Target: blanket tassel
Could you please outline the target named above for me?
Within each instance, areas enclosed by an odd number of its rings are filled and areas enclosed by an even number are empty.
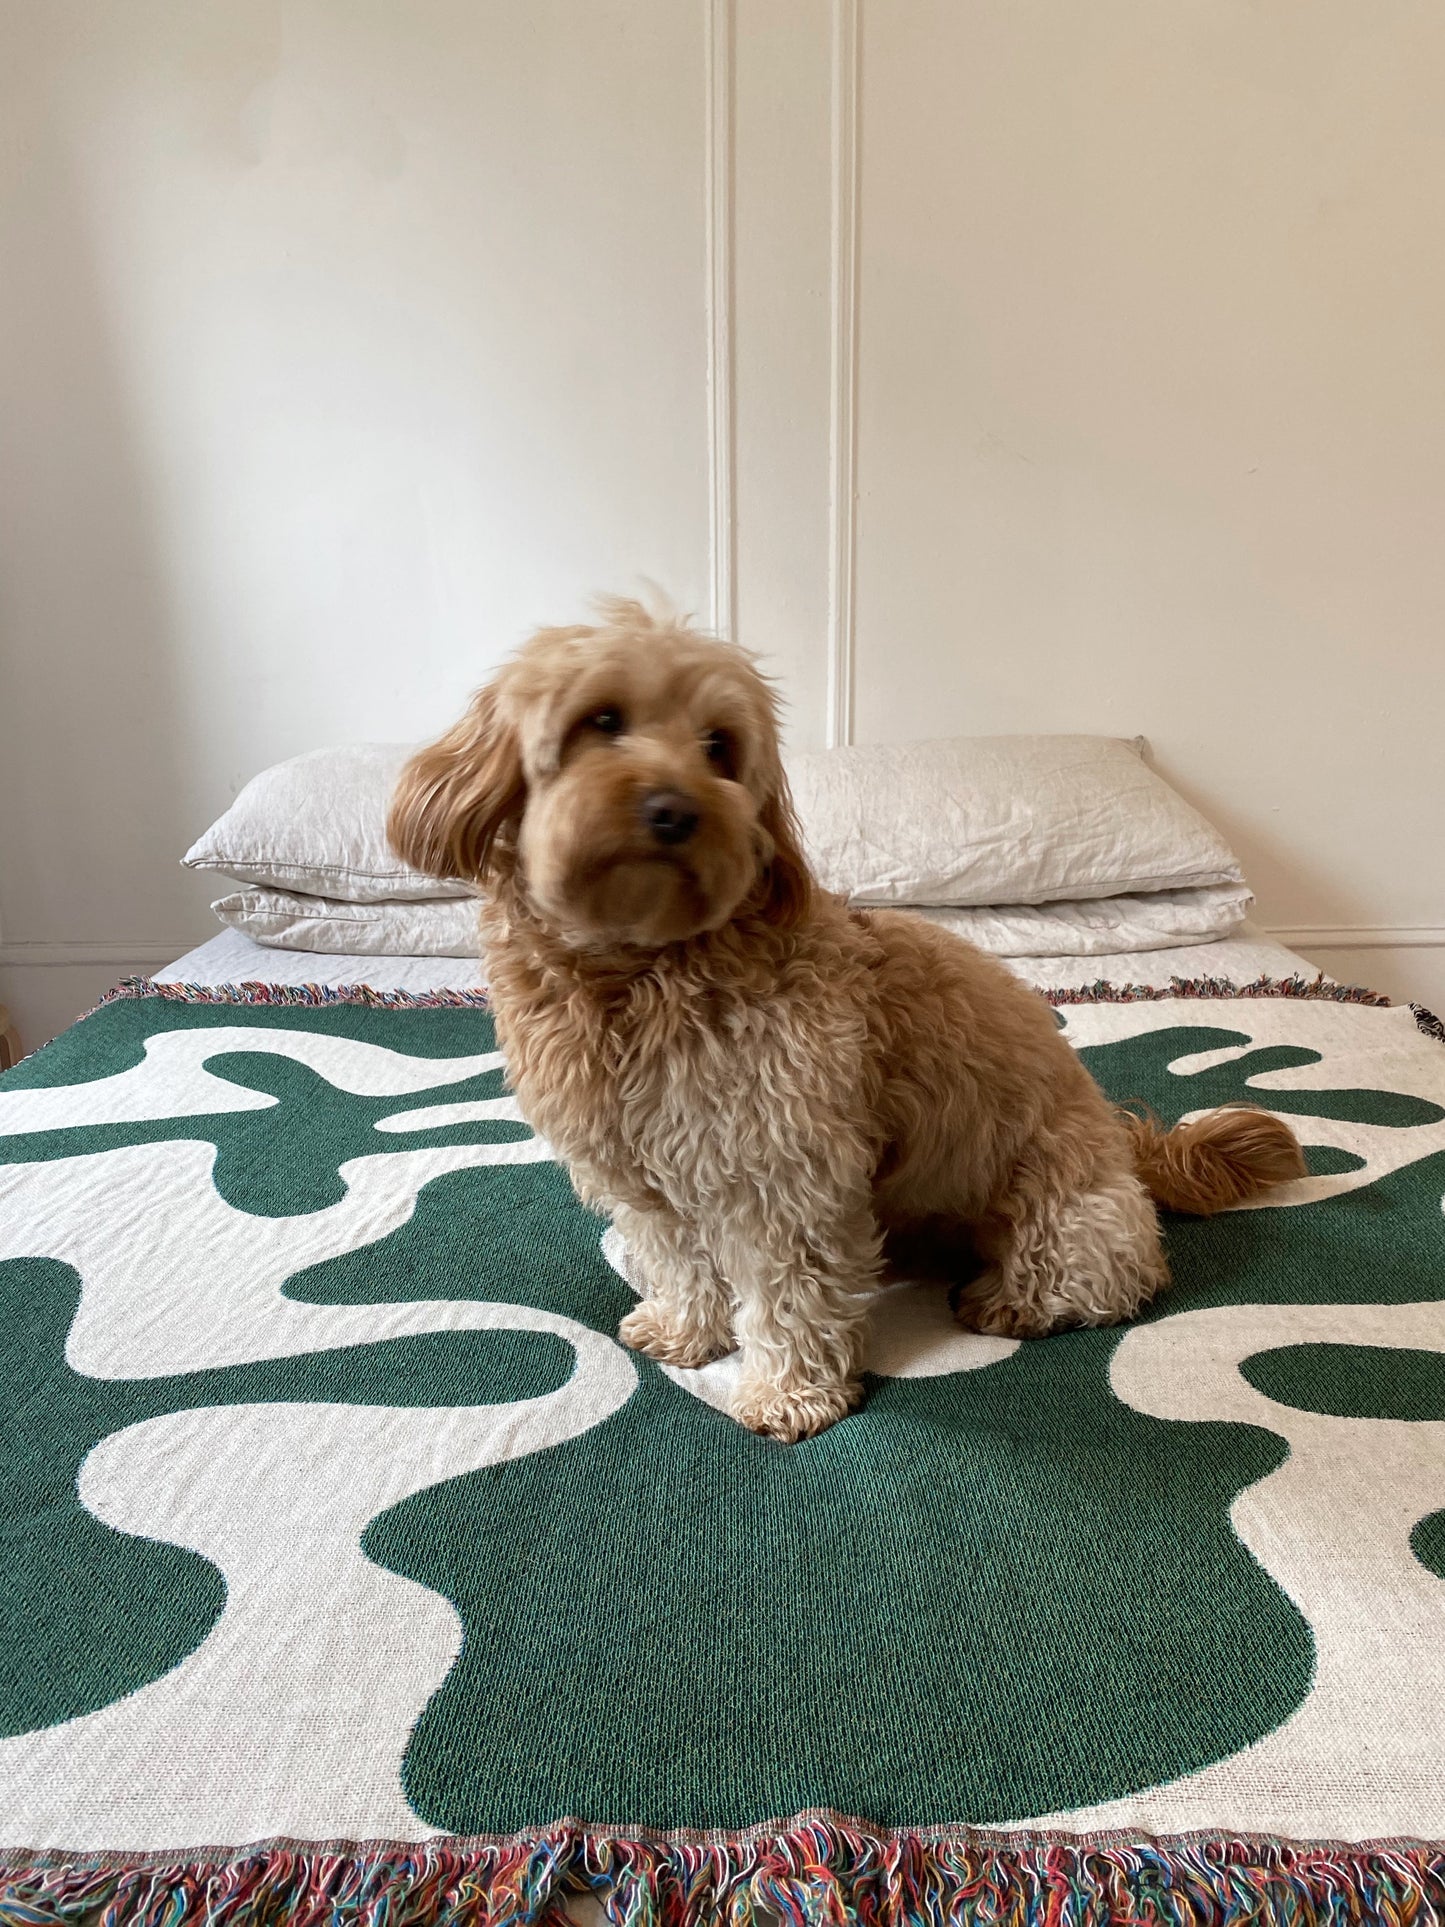
[[[566,1825],[529,1838],[469,1842],[443,1838],[409,1846],[282,1843],[184,1861],[158,1854],[122,1856],[28,1854],[0,1859],[0,1927],[341,1927],[567,1927],[572,1897],[589,1893],[615,1927],[1046,1927],[1377,1927],[1445,1927],[1445,1849],[1405,1841],[1325,1845],[1194,1836],[1171,1840],[956,1833],[881,1833],[831,1815],[807,1815],[786,1828],[736,1836],[682,1835],[620,1838]]]

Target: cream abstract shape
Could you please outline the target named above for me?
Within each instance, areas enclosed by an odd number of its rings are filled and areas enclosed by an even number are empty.
[[[76,1371],[99,1377],[143,1377],[188,1371],[466,1325],[476,1308],[454,1303],[318,1308],[281,1297],[288,1275],[378,1241],[408,1221],[423,1185],[448,1173],[487,1165],[550,1161],[550,1146],[532,1135],[514,1142],[375,1152],[340,1166],[346,1196],[320,1211],[284,1218],[254,1216],[226,1203],[210,1181],[216,1150],[208,1140],[180,1140],[0,1169],[0,1256],[47,1256],[72,1264],[85,1282],[82,1300],[67,1341],[67,1360]],[[406,1095],[500,1068],[500,1053],[442,1059],[420,1058],[354,1040],[283,1028],[226,1026],[152,1036],[142,1063],[111,1078],[61,1088],[0,1092],[0,1132],[189,1116],[270,1107],[277,1101],[211,1074],[204,1063],[225,1051],[268,1052],[300,1062],[338,1087],[362,1096]],[[488,1116],[515,1116],[513,1099],[485,1100]],[[377,1127],[406,1128],[394,1114]]]
[[[1018,1349],[1018,1341],[964,1331],[953,1318],[943,1288],[902,1283],[880,1292],[873,1311],[866,1370],[883,1377],[924,1378],[980,1369],[1005,1359]],[[740,1357],[736,1352],[701,1367],[687,1368],[665,1365],[659,1367],[672,1382],[710,1407],[730,1416],[732,1396],[741,1371]],[[615,1227],[609,1227],[601,1241],[603,1256],[634,1291],[628,1271],[625,1244]]]
[[[0,1170],[0,1257],[54,1257],[78,1270],[82,1296],[66,1345],[72,1369],[101,1379],[171,1375],[443,1330],[532,1330],[564,1337],[578,1361],[568,1384],[543,1397],[480,1407],[421,1410],[306,1403],[218,1407],[149,1420],[106,1437],[88,1454],[79,1479],[81,1500],[108,1525],[192,1549],[217,1563],[227,1582],[226,1608],[205,1641],[166,1677],[97,1712],[0,1743],[0,1843],[139,1848],[284,1834],[421,1838],[431,1831],[405,1803],[399,1770],[412,1725],[460,1650],[460,1623],[448,1602],[370,1563],[359,1538],[376,1513],[437,1482],[557,1444],[599,1423],[631,1396],[637,1370],[613,1341],[567,1318],[526,1307],[470,1300],[317,1307],[283,1297],[285,1280],[303,1268],[374,1243],[407,1222],[423,1184],[450,1171],[550,1158],[537,1139],[374,1154],[344,1164],[345,1198],[322,1211],[276,1220],[238,1211],[214,1191],[210,1142],[175,1140]],[[132,1073],[67,1090],[66,1124],[255,1108],[255,1094],[210,1076],[200,1061],[222,1047],[215,1031],[169,1034],[202,1041],[202,1051],[152,1052]],[[496,1057],[428,1061],[302,1032],[248,1028],[234,1033],[245,1049],[275,1049],[367,1095],[428,1089],[496,1066]],[[10,1129],[40,1129],[45,1107],[7,1105]],[[326,1717],[345,1704],[366,1707],[362,1720]],[[217,1760],[215,1723],[196,1716],[215,1711],[227,1758]]]
[[[1029,1818],[1027,1824],[1080,1832],[1121,1827],[1179,1831],[1201,1826],[1308,1838],[1445,1834],[1445,1784],[1417,1708],[1419,1684],[1445,1657],[1445,1584],[1416,1561],[1408,1539],[1417,1521],[1445,1504],[1445,1424],[1335,1418],[1285,1407],[1252,1388],[1238,1368],[1252,1354],[1284,1345],[1326,1342],[1445,1350],[1445,1304],[1227,1307],[1186,1313],[1128,1332],[1113,1358],[1112,1387],[1126,1405],[1163,1419],[1254,1423],[1288,1440],[1290,1459],[1237,1498],[1230,1515],[1238,1536],[1300,1609],[1316,1643],[1316,1671],[1305,1701],[1282,1726],[1241,1752],[1176,1782],[1095,1806]],[[1243,1057],[1261,1046],[1289,1043],[1318,1051],[1320,1062],[1256,1074],[1248,1085],[1267,1109],[1270,1090],[1385,1089],[1445,1105],[1445,1054],[1422,1053],[1411,1011],[1286,999],[1223,1004],[1210,1002],[1069,1006],[1067,1035],[1078,1048],[1191,1024],[1248,1032],[1248,1042],[1178,1055],[1168,1067],[1183,1076]],[[1445,1122],[1397,1128],[1290,1114],[1286,1118],[1307,1141],[1348,1150],[1365,1161],[1359,1170],[1300,1180],[1244,1209],[1290,1208],[1358,1189],[1445,1147]],[[1359,1468],[1379,1465],[1383,1447],[1390,1455],[1394,1481],[1387,1492]]]
[[[502,1098],[432,1105],[394,1113],[375,1122],[374,1129],[384,1133],[401,1133],[426,1130],[452,1128],[474,1122],[505,1120],[525,1123],[517,1098],[509,1095]]]
[[[82,1297],[67,1339],[66,1359],[75,1371],[98,1378],[146,1378],[305,1353],[421,1332],[475,1327],[486,1307],[467,1301],[407,1301],[376,1305],[328,1306],[301,1303],[281,1295],[287,1278],[316,1264],[376,1243],[409,1220],[424,1184],[453,1171],[548,1158],[547,1146],[534,1138],[511,1144],[479,1144],[364,1156],[340,1167],[348,1194],[324,1210],[287,1218],[256,1217],[225,1202],[210,1180],[215,1151],[209,1143],[186,1141],[132,1147],[41,1164],[0,1167],[0,1257],[49,1257],[74,1266],[82,1280]]]
[[[1114,1356],[1110,1380],[1121,1402],[1149,1416],[1177,1422],[1230,1422],[1261,1427],[1287,1440],[1291,1454],[1282,1466],[1239,1495],[1230,1511],[1236,1535],[1299,1608],[1313,1635],[1317,1664],[1307,1697],[1289,1720],[1251,1746],[1186,1778],[1096,1806],[1029,1818],[1027,1825],[1085,1832],[1124,1827],[1169,1833],[1197,1828],[1298,1838],[1445,1837],[1445,1780],[1440,1773],[1438,1724],[1420,1713],[1421,1681],[1439,1677],[1445,1665],[1445,1583],[1416,1560],[1408,1540],[1417,1521],[1445,1505],[1445,1423],[1336,1418],[1282,1405],[1252,1387],[1238,1369],[1249,1356],[1286,1345],[1332,1344],[1413,1348],[1445,1353],[1445,1304],[1232,1307],[1189,1312],[1129,1331]]]
[[[226,1053],[264,1053],[284,1056],[306,1065],[337,1088],[362,1097],[402,1096],[502,1069],[502,1055],[496,1051],[458,1058],[421,1058],[367,1042],[297,1029],[231,1025],[157,1032],[145,1040],[143,1061],[123,1072],[77,1084],[0,1091],[0,1135],[271,1108],[278,1099],[233,1083],[207,1070],[207,1062]],[[515,1116],[511,1110],[485,1114]],[[393,1129],[414,1128],[393,1123]]]
[[[1383,1090],[1445,1106],[1445,1052],[1420,1051],[1420,1034],[1408,1007],[1378,1008],[1320,1000],[1259,998],[1221,1003],[1210,1000],[1067,1006],[1066,1036],[1075,1047],[1089,1047],[1189,1025],[1249,1033],[1246,1043],[1181,1054],[1168,1064],[1180,1077],[1244,1057],[1254,1050],[1273,1045],[1296,1045],[1319,1052],[1317,1063],[1257,1073],[1247,1081],[1251,1099],[1267,1110],[1274,1090],[1302,1094],[1353,1088]],[[1271,1210],[1314,1203],[1370,1185],[1397,1169],[1445,1149],[1445,1121],[1399,1127],[1289,1113],[1279,1113],[1305,1142],[1344,1150],[1364,1160],[1357,1170],[1306,1178],[1278,1188],[1241,1209]]]
[[[306,1403],[209,1408],[146,1421],[103,1439],[82,1466],[79,1496],[96,1517],[117,1529],[189,1548],[214,1562],[226,1578],[226,1607],[205,1641],[165,1677],[96,1712],[0,1743],[0,1845],[128,1849],[182,1847],[276,1836],[420,1839],[434,1832],[408,1805],[400,1783],[404,1753],[416,1720],[461,1650],[462,1623],[444,1598],[370,1562],[359,1546],[366,1524],[387,1508],[436,1483],[558,1444],[600,1423],[630,1397],[637,1375],[625,1353],[608,1339],[564,1318],[513,1306],[476,1306],[472,1329],[549,1331],[568,1339],[577,1367],[565,1387],[544,1396],[494,1406],[436,1410]]]

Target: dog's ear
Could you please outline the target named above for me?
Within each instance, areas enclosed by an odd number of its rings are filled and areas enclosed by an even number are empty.
[[[772,844],[772,854],[765,868],[762,913],[768,922],[784,930],[794,928],[810,912],[815,886],[803,849],[801,835],[785,779],[780,774],[777,784],[760,813],[759,822]]]
[[[386,833],[394,851],[414,868],[432,876],[481,882],[489,872],[505,870],[514,859],[515,834],[525,804],[526,790],[517,731],[502,713],[495,687],[480,690],[464,718],[434,744],[416,754],[402,770],[390,808]]]

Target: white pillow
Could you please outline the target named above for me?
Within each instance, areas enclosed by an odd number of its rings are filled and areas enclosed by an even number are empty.
[[[1143,763],[1143,740],[1061,735],[963,739],[910,745],[856,747],[792,756],[788,768],[810,855],[824,885],[862,903],[924,906],[1029,905],[1242,882],[1239,864],[1218,832]],[[253,779],[182,860],[192,868],[221,872],[244,883],[336,902],[465,900],[472,894],[467,883],[431,878],[404,865],[386,843],[385,825],[392,789],[412,746],[374,744],[317,750],[272,767]]]
[[[997,956],[1085,956],[1167,948],[1223,937],[1240,924],[1252,899],[1244,886],[1224,885],[1192,890],[1034,906],[923,909],[916,912]],[[477,958],[480,951],[476,900],[400,901],[366,906],[253,887],[222,899],[212,906],[219,919],[264,946],[331,954]]]
[[[1056,735],[959,739],[894,746],[860,746],[792,756],[788,771],[811,859],[823,883],[860,903],[938,906],[1027,905],[1243,882],[1238,861],[1217,831],[1144,764],[1142,739]]]
[[[1242,923],[1254,898],[1245,885],[1225,884],[1194,889],[1029,906],[917,907],[913,913],[952,931],[983,950],[1002,957],[1090,956],[1149,951],[1217,940],[1230,934]]]
[[[432,878],[405,865],[386,842],[385,826],[391,795],[401,768],[415,747],[407,744],[370,744],[314,750],[267,769],[247,783],[228,810],[199,839],[181,860],[192,869],[217,871],[241,881],[356,903],[470,897],[466,883]]]
[[[220,921],[267,947],[333,954],[478,958],[480,948],[477,899],[435,899],[426,903],[396,899],[381,903],[363,904],[253,887],[217,900],[211,907]]]

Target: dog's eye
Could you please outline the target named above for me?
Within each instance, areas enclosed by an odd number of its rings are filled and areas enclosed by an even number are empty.
[[[624,718],[619,708],[609,706],[594,712],[585,719],[586,726],[606,736],[615,736],[623,732]]]
[[[729,776],[733,773],[736,760],[734,739],[727,730],[715,729],[706,733],[703,739],[704,751],[709,761],[722,773]]]

